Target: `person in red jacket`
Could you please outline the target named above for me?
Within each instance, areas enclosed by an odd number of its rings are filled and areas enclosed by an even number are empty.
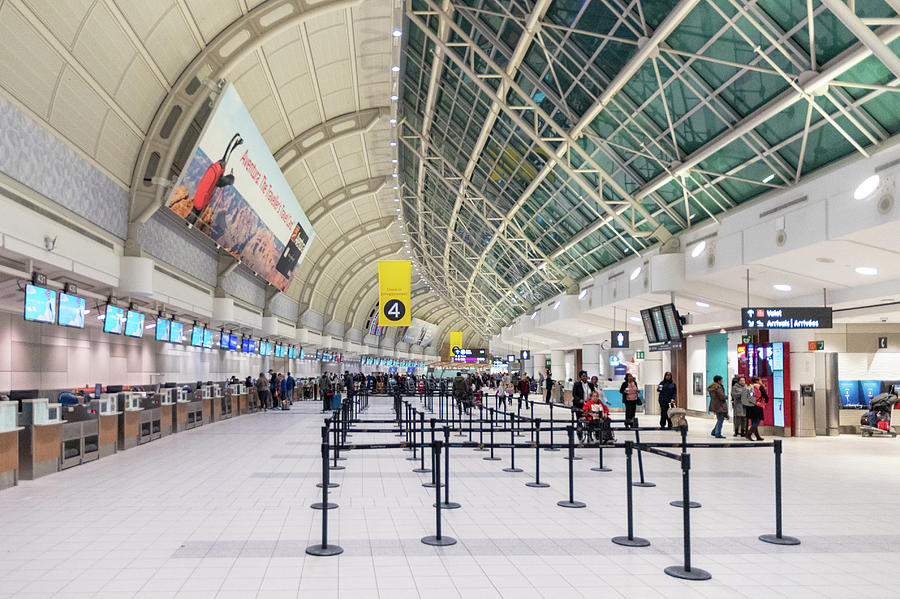
[[[584,420],[588,430],[592,430],[596,428],[599,423],[599,418],[609,419],[609,407],[601,400],[597,391],[593,391],[590,396],[590,399],[584,404],[582,414]],[[581,440],[583,432],[579,431],[579,440]],[[580,420],[578,425],[581,426]],[[594,419],[598,419],[596,423]]]
[[[518,389],[520,394],[519,401],[520,408],[523,401],[524,400],[526,407],[530,389],[530,381],[527,375],[523,374],[518,383]]]

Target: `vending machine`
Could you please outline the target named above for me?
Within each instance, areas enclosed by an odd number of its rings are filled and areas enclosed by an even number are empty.
[[[770,402],[763,407],[764,415],[763,426],[774,427],[785,436],[792,436],[793,418],[790,397],[790,350],[789,343],[776,342],[763,344],[743,344],[737,346],[738,366],[738,376],[744,376],[749,386],[752,377],[759,377],[760,381],[766,388]]]

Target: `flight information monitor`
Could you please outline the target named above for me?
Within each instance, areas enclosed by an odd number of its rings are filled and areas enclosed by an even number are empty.
[[[104,324],[103,328],[104,332],[112,334],[121,334],[123,330],[125,318],[125,312],[124,308],[118,307],[108,304],[106,308],[104,319]]]
[[[86,312],[85,307],[85,299],[80,297],[64,293],[59,293],[58,325],[75,328],[84,328],[85,324],[85,316]]]
[[[155,337],[157,341],[169,341],[170,329],[170,321],[166,319],[158,318],[156,322],[155,333]]]
[[[190,345],[196,347],[201,347],[203,344],[203,336],[204,328],[196,326],[192,329]]]
[[[31,284],[27,284],[25,294],[25,307],[24,316],[25,320],[30,321],[48,323],[56,323],[57,299],[57,291],[37,286]]]
[[[125,335],[131,337],[139,338],[143,336],[144,329],[145,315],[139,312],[128,310],[127,313],[124,330]]]
[[[183,331],[184,325],[180,323],[173,320],[170,325],[170,330],[169,341],[172,343],[177,343],[179,344],[183,343]]]

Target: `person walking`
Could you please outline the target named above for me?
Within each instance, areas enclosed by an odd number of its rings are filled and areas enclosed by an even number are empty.
[[[746,387],[744,377],[736,376],[732,382],[731,398],[733,421],[733,437],[745,436],[747,428],[746,425],[745,403],[744,396],[749,395],[749,391]]]
[[[620,387],[620,391],[626,411],[625,416],[625,427],[634,428],[634,423],[637,407],[640,401],[639,394],[639,388],[633,374],[628,373]]]
[[[497,389],[496,400],[497,398],[497,408],[498,410],[501,403],[505,412],[507,408],[506,393],[506,389],[501,383]]]
[[[727,418],[727,395],[722,383],[722,378],[719,374],[713,377],[713,383],[708,386],[707,390],[710,396],[709,411],[715,415],[716,419],[716,423],[712,431],[711,436],[717,438],[726,438],[722,433],[722,427],[724,419]]]
[[[668,410],[672,401],[676,401],[677,393],[677,388],[671,372],[666,372],[663,379],[659,384],[657,389],[658,393],[658,402],[660,409],[660,415],[659,426],[662,428],[673,428],[672,422],[668,415]]]
[[[758,377],[751,378],[752,400],[752,405],[746,408],[748,424],[749,426],[745,438],[752,441],[754,434],[757,441],[761,441],[765,440],[759,434],[758,428],[764,417],[764,405],[768,403],[769,397],[765,386]]]
[[[468,393],[468,385],[461,372],[457,372],[456,376],[452,383],[452,392],[455,403],[460,415],[462,415],[465,399]]]

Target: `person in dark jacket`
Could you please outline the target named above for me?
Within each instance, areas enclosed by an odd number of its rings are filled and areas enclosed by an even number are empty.
[[[294,390],[296,386],[296,380],[292,376],[290,372],[287,373],[286,383],[287,397],[292,406],[293,400]]]
[[[551,371],[548,369],[546,373],[545,386],[546,388],[545,401],[548,405],[551,401],[551,396],[553,384],[554,382],[551,375]]]
[[[707,387],[710,398],[709,411],[715,415],[717,420],[711,435],[716,438],[726,438],[722,433],[722,427],[724,419],[727,418],[727,394],[722,384],[722,378],[719,374],[713,377],[713,383]]]
[[[260,406],[266,412],[268,407],[269,385],[264,373],[260,372],[256,382],[256,388]]]
[[[672,422],[668,415],[668,410],[671,402],[676,400],[677,392],[677,388],[671,372],[666,372],[663,379],[659,384],[657,389],[658,393],[658,401],[660,409],[660,427],[673,428]]]
[[[572,406],[577,412],[575,413],[580,414],[583,409],[585,403],[590,400],[591,394],[597,389],[593,384],[589,382],[587,371],[583,370],[579,372],[579,379],[573,384],[572,395],[573,399]]]

